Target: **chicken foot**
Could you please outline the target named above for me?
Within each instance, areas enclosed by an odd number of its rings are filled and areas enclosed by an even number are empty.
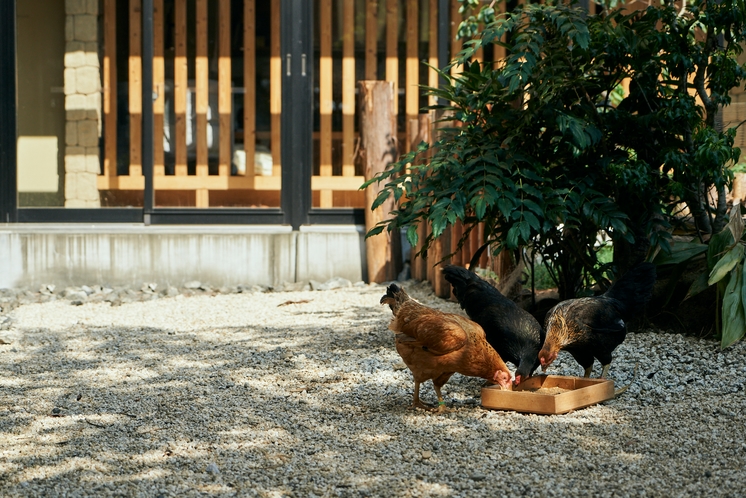
[[[584,378],[590,378],[593,368],[593,366],[592,365],[586,368],[585,369]]]
[[[438,405],[437,412],[442,413],[448,410],[446,408],[444,399],[441,393],[441,386],[438,385],[434,383],[434,388],[436,392],[438,399]]]
[[[419,394],[420,386],[420,382],[415,380],[415,385],[414,390],[412,408],[421,408],[430,411],[436,411],[437,409],[420,401]],[[439,401],[443,399],[439,396]]]
[[[420,382],[415,381],[415,385],[413,399],[412,407],[424,409],[430,411],[437,412],[441,413],[447,411],[444,399],[441,393],[440,386],[433,384],[438,398],[438,407],[434,407],[425,403],[421,402],[419,396]]]
[[[600,378],[606,378],[607,375],[610,367],[610,362],[609,364],[603,365],[602,372],[600,376]]]

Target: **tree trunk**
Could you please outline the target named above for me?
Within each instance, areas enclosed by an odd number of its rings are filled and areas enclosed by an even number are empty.
[[[360,133],[361,137],[360,150],[364,165],[364,173],[366,181],[384,170],[387,166],[398,159],[396,132],[396,117],[394,107],[394,83],[382,81],[359,81],[358,85],[360,100]],[[392,232],[385,231],[378,235],[366,239],[366,257],[369,282],[381,282],[395,280],[401,268],[401,243],[399,229]],[[388,217],[395,208],[393,196],[389,197],[384,203],[375,210],[370,209],[382,188],[382,184],[372,184],[366,190],[366,208],[365,213],[366,229],[369,230]]]

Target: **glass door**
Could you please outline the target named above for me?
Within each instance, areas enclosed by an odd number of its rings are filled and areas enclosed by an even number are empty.
[[[16,2],[17,109],[17,206],[21,208],[144,208],[144,159],[152,157],[154,208],[281,208],[282,143],[281,1],[233,0],[153,0],[152,32],[153,124],[152,151],[145,155],[143,136],[143,43],[143,0],[103,0],[95,2],[62,2],[55,0],[25,0]]]

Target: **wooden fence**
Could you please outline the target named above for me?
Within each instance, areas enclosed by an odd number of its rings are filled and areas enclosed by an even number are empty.
[[[192,200],[185,204],[203,207],[221,205],[213,202],[210,192],[232,190],[247,192],[273,191],[278,203],[282,165],[280,128],[283,117],[281,105],[282,55],[280,45],[280,1],[259,5],[256,0],[154,0],[154,187],[158,206],[160,191],[192,192]],[[363,182],[362,168],[354,153],[359,135],[356,126],[356,80],[382,79],[395,82],[399,127],[398,132],[402,153],[408,148],[409,124],[426,104],[419,85],[437,86],[437,73],[422,66],[422,59],[437,67],[438,0],[314,0],[318,35],[312,62],[316,69],[318,101],[317,128],[312,134],[316,151],[312,187],[315,207],[365,207],[359,187]],[[141,0],[103,0],[103,164],[97,187],[102,191],[142,191],[141,86]],[[269,50],[268,73],[269,127],[257,129],[257,49]],[[254,164],[258,140],[267,145],[271,156],[271,174]],[[266,29],[269,24],[269,46],[257,47],[257,31]],[[231,166],[237,149],[245,155],[245,169]],[[460,18],[457,0],[451,0],[454,34]],[[242,67],[243,74],[232,74],[232,67]],[[220,144],[207,144],[211,133]],[[284,112],[285,119],[292,119],[292,109]],[[126,91],[126,105],[117,102]],[[164,151],[164,133],[167,137],[169,150]],[[217,56],[217,77],[212,65]],[[242,19],[231,19],[239,11]],[[126,78],[116,70],[127,70]],[[236,40],[240,40],[240,52],[236,48]],[[173,42],[173,50],[163,48]]]

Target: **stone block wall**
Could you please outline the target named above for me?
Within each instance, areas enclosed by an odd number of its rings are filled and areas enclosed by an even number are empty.
[[[64,86],[66,119],[65,142],[65,207],[100,207],[100,199],[97,184],[97,177],[100,171],[100,159],[99,138],[101,134],[101,116],[102,112],[101,75],[98,52],[99,43],[98,24],[98,0],[65,0],[66,17],[65,34]]]

